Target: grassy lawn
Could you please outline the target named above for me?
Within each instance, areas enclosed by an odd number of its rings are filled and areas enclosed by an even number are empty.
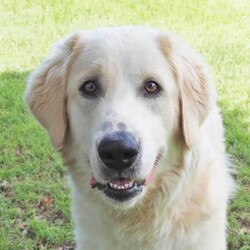
[[[48,0],[44,1],[36,0],[0,0],[0,7],[0,190],[0,250],[31,249],[74,249],[74,244],[72,234],[72,226],[70,218],[70,209],[69,192],[67,186],[67,173],[58,154],[52,149],[47,136],[28,113],[23,102],[23,94],[27,77],[30,71],[34,69],[49,52],[52,44],[63,36],[78,29],[89,29],[94,27],[123,25],[127,24],[152,26],[161,29],[167,29],[178,34],[204,55],[212,68],[219,95],[219,103],[222,109],[226,131],[226,139],[228,152],[232,155],[236,171],[235,176],[238,186],[238,192],[230,204],[228,238],[229,236],[229,250],[250,250],[250,244],[250,0],[244,0],[156,0],[116,0],[111,1],[107,0]]]

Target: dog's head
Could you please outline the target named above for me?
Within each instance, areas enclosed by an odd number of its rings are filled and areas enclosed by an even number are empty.
[[[113,203],[126,204],[134,204],[145,192],[160,164],[164,168],[162,161],[174,161],[174,152],[184,148],[188,150],[195,146],[201,125],[213,104],[214,94],[207,67],[198,56],[181,41],[167,33],[141,28],[124,27],[91,31],[81,31],[63,40],[57,47],[53,55],[30,76],[26,97],[29,108],[38,120],[47,130],[54,146],[59,150],[64,151],[66,146],[75,162],[76,172],[80,175],[89,176],[91,187],[97,187],[106,198]],[[176,162],[181,157],[176,156]]]

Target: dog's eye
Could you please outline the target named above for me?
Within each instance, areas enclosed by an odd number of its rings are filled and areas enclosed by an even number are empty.
[[[152,80],[146,82],[144,87],[146,92],[149,94],[156,94],[160,89],[159,84],[156,82]]]
[[[91,80],[84,82],[79,89],[82,93],[86,95],[93,96],[97,94],[98,90],[98,84],[95,82],[97,81]]]

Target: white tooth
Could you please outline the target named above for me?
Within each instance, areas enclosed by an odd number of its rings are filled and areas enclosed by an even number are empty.
[[[109,184],[111,188],[119,190],[123,189],[127,189],[132,187],[134,183],[132,181],[123,185],[121,185],[115,184],[110,182]]]

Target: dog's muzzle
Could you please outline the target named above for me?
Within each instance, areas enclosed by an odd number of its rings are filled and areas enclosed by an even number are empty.
[[[142,190],[142,183],[131,178],[137,166],[140,155],[140,144],[132,134],[128,132],[124,131],[119,131],[110,133],[103,137],[99,144],[97,148],[99,158],[107,172],[109,172],[108,182],[105,184],[97,183],[93,176],[91,183],[92,188],[96,187],[104,193],[108,197],[114,200],[122,202],[129,200],[139,194]]]
[[[140,144],[132,134],[128,132],[123,131],[113,132],[108,134],[102,138],[97,147],[97,149],[100,160],[109,174],[108,180],[106,184],[98,183],[95,179],[93,175],[90,182],[91,187],[94,188],[96,187],[104,193],[105,195],[113,200],[120,202],[124,202],[129,200],[133,198],[142,192],[143,186],[149,183],[152,178],[158,159],[156,159],[154,166],[150,174],[147,178],[143,180],[139,180],[136,178],[138,167],[140,161],[141,151]]]

